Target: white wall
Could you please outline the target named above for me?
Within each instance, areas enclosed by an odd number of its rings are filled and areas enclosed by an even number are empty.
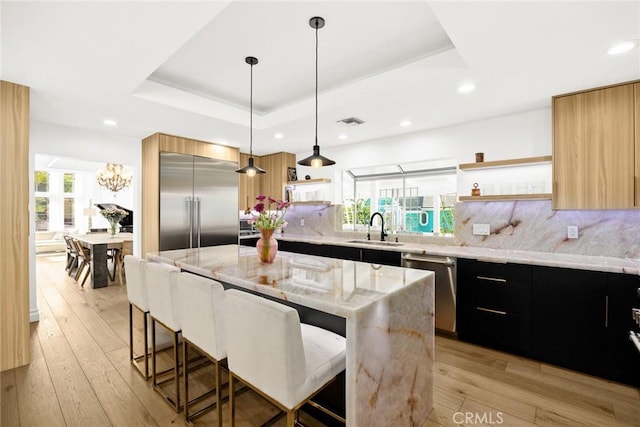
[[[36,297],[35,248],[34,236],[35,228],[35,210],[34,185],[33,181],[35,164],[35,154],[50,154],[64,157],[105,163],[109,162],[133,165],[133,181],[131,191],[133,195],[134,227],[135,238],[134,243],[134,253],[140,253],[141,183],[141,143],[140,139],[109,134],[42,122],[32,119],[30,126],[30,144],[29,165],[30,187],[30,217],[31,231],[29,239],[30,249],[29,254],[30,276],[30,315],[31,321],[35,321],[39,318]]]
[[[336,161],[336,166],[317,169],[297,165],[299,178],[309,173],[312,178],[331,178],[333,185],[333,203],[340,203],[342,190],[342,170],[377,165],[385,165],[404,162],[445,159],[453,159],[455,164],[475,162],[475,152],[484,152],[486,161],[535,156],[550,155],[552,148],[551,108],[545,108],[461,124],[454,126],[412,133],[367,141],[340,147],[322,148],[322,154]],[[306,152],[297,153],[297,158],[305,157],[310,154]],[[466,189],[464,193],[459,187],[459,194],[466,194]]]

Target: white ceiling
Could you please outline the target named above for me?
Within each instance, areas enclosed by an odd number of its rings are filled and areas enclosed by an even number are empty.
[[[640,39],[640,1],[495,2],[421,1],[233,1],[195,2],[1,2],[0,78],[32,87],[31,115],[38,120],[140,138],[159,131],[236,146],[248,152],[248,128],[249,66],[244,63],[244,56],[257,56],[260,62],[254,68],[254,153],[263,154],[279,151],[306,153],[314,142],[314,65],[315,31],[307,24],[310,17],[320,15],[326,19],[326,26],[319,30],[319,145],[328,147],[549,106],[551,95],[640,78],[640,48],[614,57],[605,53],[614,42]],[[458,94],[455,88],[464,81],[474,81],[478,89],[469,95]],[[354,116],[367,122],[359,127],[344,127],[335,121]],[[118,121],[118,127],[106,127],[102,120],[109,118]],[[400,128],[399,121],[410,118],[414,125]],[[285,134],[283,139],[272,138],[277,131]],[[336,138],[342,133],[349,135],[345,141]]]

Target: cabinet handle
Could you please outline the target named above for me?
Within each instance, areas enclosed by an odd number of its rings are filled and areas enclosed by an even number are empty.
[[[438,264],[442,264],[447,266],[451,268],[454,264],[448,257],[443,259],[441,258],[416,256],[412,256],[409,254],[403,254],[402,257],[403,260],[413,261],[420,262],[428,262]]]
[[[482,280],[494,282],[503,283],[507,284],[507,280],[505,279],[499,278],[495,278],[483,276],[477,276],[476,275],[477,279]]]
[[[608,328],[608,295],[606,295],[605,298],[605,328]]]
[[[496,310],[480,307],[476,307],[476,309],[480,311],[492,313],[493,314],[505,315],[508,313],[505,311]]]

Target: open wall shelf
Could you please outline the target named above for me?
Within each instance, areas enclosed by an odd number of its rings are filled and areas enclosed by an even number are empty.
[[[523,158],[511,159],[494,161],[470,163],[463,163],[458,166],[460,170],[473,170],[495,168],[517,166],[523,166],[537,164],[548,163],[552,161],[552,155],[547,156],[542,156]]]
[[[287,186],[307,185],[311,184],[330,183],[332,179],[326,178],[317,178],[313,179],[305,180],[291,181],[287,182]]]
[[[496,195],[474,196],[459,196],[459,201],[479,201],[501,201],[524,200],[549,200],[553,197],[551,193],[537,193],[533,194],[514,194]]]

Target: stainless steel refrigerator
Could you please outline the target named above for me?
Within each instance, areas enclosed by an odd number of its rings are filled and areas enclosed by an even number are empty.
[[[217,160],[196,156],[171,153],[160,153],[160,251],[202,247],[238,243],[238,189],[237,164],[229,161]]]

